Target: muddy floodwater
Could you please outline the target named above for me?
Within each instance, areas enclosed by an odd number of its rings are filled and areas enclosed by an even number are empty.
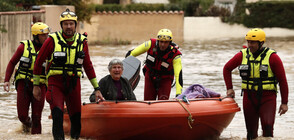
[[[180,49],[182,53],[183,76],[184,84],[183,90],[193,84],[200,84],[217,92],[225,96],[226,90],[222,74],[222,70],[225,63],[239,51],[246,43],[242,37],[241,39],[193,42],[186,42],[180,45]],[[38,135],[32,135],[21,133],[21,124],[18,120],[16,106],[16,92],[13,85],[10,92],[3,92],[3,77],[1,77],[0,100],[1,109],[0,110],[0,139],[7,140],[26,140],[36,139],[49,140],[53,139],[51,130],[52,128],[52,120],[48,118],[50,111],[48,103],[46,102],[43,112],[42,119],[42,134]],[[290,37],[288,38],[267,38],[266,46],[275,49],[282,60],[285,68],[289,87],[289,101],[288,105],[289,109],[285,115],[280,116],[277,114],[274,128],[274,140],[294,140],[294,101],[294,46],[294,38]],[[108,74],[107,66],[110,60],[114,58],[123,59],[127,51],[137,46],[135,45],[122,46],[90,46],[89,50],[90,50],[91,57],[96,73],[98,80]],[[243,110],[236,113],[236,114],[230,125],[224,130],[219,139],[222,140],[237,140],[246,138],[246,130],[244,121]],[[242,109],[242,98],[240,95],[240,90],[241,80],[237,68],[233,72],[233,82],[236,95],[235,100]],[[89,102],[88,98],[92,91],[92,87],[86,76],[82,80],[82,102]],[[140,82],[134,92],[136,95],[138,100],[143,100],[144,79],[142,72],[140,72],[141,76]],[[280,95],[278,92],[277,101],[277,110],[280,104]],[[144,61],[146,54],[137,57],[139,60]],[[175,88],[173,88],[170,97],[175,97]],[[262,134],[260,126],[259,128],[259,136]],[[268,140],[265,138],[259,137],[260,140]],[[65,139],[69,139],[68,135]]]

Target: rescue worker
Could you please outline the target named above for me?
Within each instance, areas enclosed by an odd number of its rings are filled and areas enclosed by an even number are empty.
[[[48,89],[46,95],[46,100],[50,105],[53,122],[52,130],[54,139],[56,140],[60,140],[64,139],[63,122],[63,117],[64,103],[65,101],[71,122],[71,128],[70,135],[72,139],[79,139],[81,128],[81,91],[80,78],[82,75],[82,67],[83,67],[95,91],[95,95],[97,96],[96,100],[100,99],[104,100],[99,90],[99,86],[96,79],[96,75],[89,55],[87,40],[86,36],[76,32],[77,20],[76,14],[68,9],[60,14],[60,23],[62,30],[49,35],[49,38],[45,42],[35,62],[34,77],[34,89],[33,93],[35,98],[39,100],[40,98],[40,90],[39,85],[42,63],[48,58],[47,80],[48,78]]]
[[[284,68],[282,62],[280,58],[275,51],[269,48],[263,46],[266,39],[266,36],[264,31],[258,28],[256,28],[251,30],[246,34],[245,39],[247,40],[248,48],[243,49],[238,53],[230,60],[226,63],[223,69],[223,74],[226,85],[227,91],[227,95],[234,97],[235,93],[233,89],[231,74],[232,70],[238,67],[242,81],[242,85],[243,103],[244,114],[247,132],[247,139],[254,139],[258,137],[258,132],[259,118],[261,122],[264,137],[273,137],[273,130],[275,118],[276,110],[277,86],[278,82],[280,87],[281,100],[281,104],[279,108],[278,113],[281,115],[286,113],[288,109],[287,102],[288,104],[288,86]]]
[[[48,33],[50,32],[49,26],[41,22],[36,22],[31,28],[31,32],[33,36],[33,40],[26,40],[19,42],[21,43],[18,47],[12,58],[10,60],[7,66],[5,78],[4,83],[4,90],[9,92],[10,88],[10,79],[14,71],[16,64],[19,62],[18,68],[15,74],[15,87],[17,91],[17,105],[18,119],[22,122],[23,126],[23,132],[29,132],[31,127],[31,134],[41,134],[41,120],[42,112],[44,105],[46,89],[44,70],[42,73],[42,66],[40,73],[40,100],[33,99],[33,70],[36,57],[42,45],[48,37]],[[29,113],[30,103],[32,109],[31,114],[32,112],[31,119],[28,114]]]
[[[174,77],[176,82],[176,96],[180,95],[182,91],[183,84],[182,75],[181,52],[177,48],[176,44],[172,42],[173,36],[171,30],[167,29],[161,29],[158,33],[156,39],[152,38],[148,41],[145,42],[129,52],[130,55],[135,57],[144,53],[147,52],[146,61],[143,70],[145,76],[144,95],[144,100],[156,100],[156,98],[159,100],[168,100],[170,95],[171,87]]]

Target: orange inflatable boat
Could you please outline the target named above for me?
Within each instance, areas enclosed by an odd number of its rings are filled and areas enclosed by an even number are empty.
[[[187,103],[182,100],[148,101],[106,101],[82,105],[81,122],[82,126],[81,131],[81,137],[88,138],[92,138],[102,140],[109,140],[134,139],[138,140],[147,139],[182,139],[186,140],[209,139],[217,139],[225,128],[230,124],[236,112],[241,111],[234,99],[221,97],[219,98],[200,98],[191,100]],[[70,121],[68,115],[65,113],[64,120],[64,129],[65,133],[70,133]]]

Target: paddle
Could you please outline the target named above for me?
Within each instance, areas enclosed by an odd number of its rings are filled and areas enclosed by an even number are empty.
[[[124,70],[122,76],[128,79],[131,85],[133,90],[136,88],[139,82],[140,78],[140,70],[141,64],[140,59],[139,61],[136,57],[132,56],[129,56],[122,61],[123,62],[123,66]]]

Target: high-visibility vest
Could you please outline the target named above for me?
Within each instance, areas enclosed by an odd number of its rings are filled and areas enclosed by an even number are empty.
[[[159,49],[156,45],[157,40],[155,39],[151,39],[151,47],[148,49],[146,59],[146,64],[144,68],[145,69],[149,69],[157,74],[158,74],[161,76],[167,77],[167,76],[173,79],[174,75],[173,60],[176,56],[181,55],[181,52],[173,46],[168,46],[171,47],[169,51],[165,54],[163,56],[159,56],[157,48],[158,49]]]
[[[49,59],[49,63],[51,63],[47,76],[48,77],[52,76],[53,75],[61,75],[65,72],[70,76],[76,76],[80,77],[82,74],[82,62],[79,63],[79,58],[78,54],[83,53],[83,43],[86,39],[86,37],[85,36],[78,33],[76,33],[74,37],[74,41],[72,45],[67,45],[67,44],[63,37],[61,32],[55,32],[55,33],[48,35],[53,38],[55,45],[54,52],[53,51],[50,61]],[[61,64],[54,62],[54,53],[57,53],[55,52],[65,52],[66,54],[66,59],[65,63]]]
[[[31,40],[20,41],[24,44],[24,49],[22,57],[21,57],[19,66],[15,76],[15,81],[19,80],[20,79],[27,79],[32,82],[33,78],[33,74],[34,62],[35,64],[36,57],[39,52],[36,52],[35,48]],[[46,78],[45,73],[44,75],[44,71],[43,73],[40,77],[40,83],[45,84]]]
[[[245,77],[241,75],[242,79],[242,89],[246,89],[258,91],[258,87],[260,86],[261,87],[262,85],[262,90],[273,90],[277,91],[277,85],[276,87],[277,82],[276,78],[274,74],[271,69],[269,62],[269,57],[270,59],[271,54],[276,53],[274,50],[268,48],[264,48],[263,52],[255,59],[249,50],[248,48],[246,49],[242,49],[242,56],[243,54],[242,62],[241,66],[248,66],[248,73],[249,75]],[[239,69],[240,71],[240,66]]]

